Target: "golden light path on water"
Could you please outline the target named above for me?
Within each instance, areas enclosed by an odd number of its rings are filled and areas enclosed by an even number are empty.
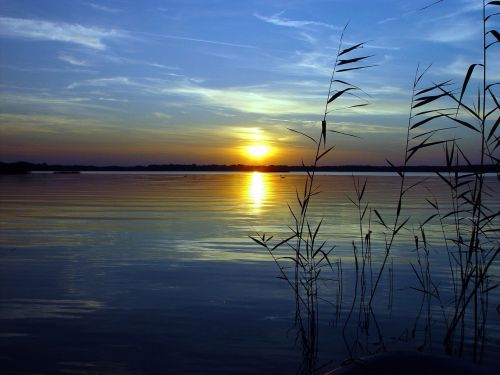
[[[254,172],[249,175],[248,192],[249,197],[252,204],[252,208],[254,212],[258,212],[263,202],[266,197],[266,192],[267,194],[266,188],[267,188],[264,175],[259,172]]]

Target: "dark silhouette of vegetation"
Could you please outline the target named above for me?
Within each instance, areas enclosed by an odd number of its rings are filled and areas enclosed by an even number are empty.
[[[342,280],[340,276],[340,261],[334,261],[332,255],[335,246],[328,246],[326,242],[317,241],[322,222],[312,223],[308,215],[311,199],[319,193],[319,187],[316,182],[316,176],[320,160],[333,150],[335,146],[327,146],[327,132],[340,133],[326,123],[334,105],[343,96],[353,96],[359,100],[358,93],[365,93],[360,88],[344,80],[338,78],[344,72],[366,69],[374,65],[365,62],[372,56],[368,55],[356,55],[364,46],[364,42],[345,47],[343,41],[346,26],[341,35],[326,98],[320,135],[316,138],[295,129],[290,130],[303,136],[315,145],[315,152],[312,165],[303,164],[306,174],[303,192],[295,191],[298,205],[296,209],[288,206],[294,222],[290,236],[275,245],[269,245],[272,238],[258,233],[250,238],[267,250],[277,265],[280,271],[280,277],[288,283],[295,294],[296,306],[295,322],[297,326],[303,350],[303,365],[299,372],[306,374],[314,373],[324,366],[317,363],[318,345],[318,333],[317,329],[319,309],[320,274],[325,268],[334,274],[332,281],[336,283],[340,294],[342,293]],[[281,254],[276,250],[285,245],[292,250],[291,254]],[[348,106],[348,108],[364,106],[369,103],[361,98],[361,102]],[[342,132],[341,134],[347,136],[353,135]],[[340,303],[342,298],[338,298],[336,303]],[[287,266],[292,261],[292,267]]]
[[[251,172],[255,171],[260,172],[280,173],[293,172],[305,172],[313,166],[303,165],[246,165],[238,164],[226,165],[212,164],[208,165],[188,164],[152,164],[144,166],[140,165],[136,166],[121,166],[115,165],[105,166],[83,165],[67,165],[40,163],[20,162],[8,163],[0,162],[0,173],[5,174],[11,174],[18,170],[24,173],[31,171],[78,171],[82,172],[89,171],[113,171],[160,172],[186,172],[193,171],[208,172],[212,171],[219,172]],[[356,165],[320,166],[316,165],[316,172],[383,172],[394,173],[394,167],[388,166]],[[460,172],[471,172],[479,167],[479,165],[461,165],[448,167],[447,165],[438,166],[420,165],[406,166],[407,172],[447,172],[450,170]],[[497,166],[493,164],[487,164],[483,166],[486,173],[492,173],[496,172]]]
[[[467,70],[462,85],[457,87],[446,81],[432,85],[421,91],[426,93],[413,108],[434,105],[454,110],[432,109],[427,113],[431,116],[412,125],[412,129],[425,124],[428,136],[425,140],[414,146],[415,152],[431,145],[445,142],[445,156],[448,169],[447,173],[436,173],[449,188],[452,207],[448,212],[442,212],[438,201],[428,201],[437,212],[425,221],[438,219],[443,229],[443,240],[446,246],[450,262],[450,271],[454,294],[452,307],[448,310],[439,296],[439,286],[429,283],[422,285],[422,292],[427,294],[438,300],[443,308],[446,320],[446,334],[443,341],[446,353],[462,355],[464,351],[464,342],[470,334],[472,341],[472,355],[474,361],[480,361],[486,339],[486,324],[488,315],[489,293],[500,285],[491,271],[500,250],[498,219],[500,212],[490,208],[486,202],[494,192],[486,179],[485,163],[493,163],[496,167],[497,180],[493,183],[498,184],[499,166],[498,150],[500,143],[497,130],[500,119],[500,106],[494,91],[499,82],[490,81],[489,62],[489,54],[494,46],[500,41],[500,34],[491,27],[493,18],[499,15],[500,1],[482,1],[482,61],[471,64]],[[456,165],[463,164],[472,166],[471,157],[463,148],[458,139],[443,139],[436,141],[430,141],[430,136],[443,134],[443,129],[434,125],[438,117],[443,117],[468,131],[477,143],[476,152],[479,151],[480,162],[470,173],[460,174],[453,170]],[[471,79],[475,70],[479,70],[477,93],[470,104],[465,102],[466,95],[471,89]],[[469,326],[469,316],[473,326]]]
[[[433,311],[439,310],[445,330],[440,339],[444,353],[464,357],[466,342],[474,362],[480,362],[486,343],[490,293],[500,285],[493,271],[500,248],[498,219],[500,212],[488,206],[488,199],[498,199],[492,186],[500,181],[499,137],[500,105],[494,92],[499,83],[490,81],[488,58],[490,52],[500,40],[500,34],[489,26],[498,14],[499,1],[482,1],[482,61],[470,65],[460,86],[449,80],[426,83],[426,74],[430,66],[422,70],[418,66],[413,80],[403,160],[399,165],[388,160],[388,167],[400,180],[393,214],[383,213],[365,201],[365,193],[369,188],[368,181],[353,177],[355,197],[348,198],[358,211],[359,238],[352,240],[354,268],[353,299],[347,311],[342,330],[350,361],[355,361],[360,355],[388,351],[374,311],[374,303],[383,292],[380,287],[382,280],[387,277],[389,286],[387,290],[390,310],[394,302],[394,265],[392,255],[396,241],[403,235],[414,237],[415,259],[409,262],[417,283],[411,288],[422,295],[421,305],[412,329],[405,332],[399,340],[415,339],[418,328],[423,324],[423,342],[415,349],[424,350],[431,348]],[[341,98],[362,91],[359,87],[337,78],[338,73],[369,68],[373,64],[365,63],[372,55],[352,56],[364,43],[355,44],[347,48],[342,47],[342,33],[330,83],[320,132],[316,138],[297,129],[288,129],[303,136],[314,144],[313,165],[302,165],[306,173],[303,191],[296,191],[298,208],[289,207],[294,224],[289,237],[273,245],[272,236],[260,234],[250,237],[268,251],[280,270],[280,277],[290,285],[296,300],[296,323],[304,352],[304,364],[299,372],[310,374],[323,367],[317,363],[320,288],[327,280],[335,283],[337,311],[342,311],[341,305],[345,293],[342,278],[342,259],[334,259],[334,247],[317,241],[323,220],[312,224],[309,213],[310,201],[320,192],[314,177],[321,169],[317,163],[335,147],[326,145],[328,132],[341,136],[355,136],[349,133],[336,131],[327,117],[333,104]],[[418,156],[430,148],[443,148],[445,167],[432,168],[438,178],[450,189],[450,199],[440,203],[430,189],[427,201],[434,213],[418,224],[418,229],[412,229],[412,215],[405,206],[405,197],[424,181],[410,182],[407,173],[414,171]],[[437,282],[433,276],[433,268],[426,228],[431,224],[440,226],[443,237],[440,245],[448,260],[450,279]],[[465,136],[478,142],[472,152],[477,152],[479,162],[473,163],[473,155],[469,155],[456,134],[470,132]],[[372,256],[374,251],[372,239],[374,230],[382,234],[382,258],[375,262]],[[471,104],[467,102],[474,72],[480,70],[478,93]],[[350,107],[364,106],[369,103],[362,97],[361,102]],[[496,173],[496,180],[486,178],[487,173]],[[353,336],[351,321],[357,317]],[[375,342],[369,338],[372,329],[375,333]],[[444,296],[452,290],[451,302]]]

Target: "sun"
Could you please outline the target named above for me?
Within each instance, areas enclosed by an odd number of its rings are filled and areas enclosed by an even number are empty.
[[[250,146],[247,146],[246,150],[249,155],[254,158],[260,158],[266,155],[269,151],[269,147],[264,145],[254,145]]]

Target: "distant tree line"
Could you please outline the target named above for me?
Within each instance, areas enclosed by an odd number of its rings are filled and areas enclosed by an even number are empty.
[[[259,165],[255,166],[251,165],[233,164],[229,165],[211,164],[207,165],[187,164],[152,164],[145,166],[119,166],[115,165],[107,166],[79,165],[67,165],[40,163],[20,162],[10,163],[0,162],[0,174],[23,174],[36,171],[72,172],[95,171],[122,171],[145,172],[149,171],[156,172],[171,171],[188,172],[192,171],[211,172],[250,172],[254,171],[263,172],[305,172],[308,166],[268,165]],[[317,166],[315,171],[324,172],[397,172],[401,167],[362,165],[341,165],[339,166]],[[406,166],[406,171],[411,172],[442,172],[448,170],[446,166],[433,166],[424,165],[420,166]],[[453,168],[459,172],[473,172],[477,166],[473,165],[464,165]],[[495,165],[487,165],[482,167],[488,172],[495,172]]]

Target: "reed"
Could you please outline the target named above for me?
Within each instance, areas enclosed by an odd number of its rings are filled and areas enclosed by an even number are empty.
[[[493,183],[500,181],[499,137],[498,132],[500,106],[493,89],[500,83],[489,80],[489,53],[500,41],[500,34],[490,27],[491,21],[500,14],[497,10],[500,2],[482,0],[482,61],[471,64],[465,73],[462,84],[458,86],[450,80],[426,83],[429,67],[422,69],[418,66],[413,79],[402,162],[398,165],[387,159],[399,180],[393,215],[383,214],[366,201],[367,181],[353,178],[355,196],[348,199],[358,209],[359,237],[352,240],[354,260],[354,276],[353,297],[342,327],[343,338],[351,360],[355,360],[360,353],[367,352],[370,330],[374,328],[377,340],[375,352],[388,350],[375,316],[374,303],[379,297],[382,278],[387,274],[389,287],[388,308],[392,310],[395,266],[391,255],[397,239],[403,234],[413,234],[415,259],[410,264],[416,284],[412,289],[422,294],[421,306],[412,329],[412,338],[422,320],[424,327],[423,341],[418,350],[431,349],[433,312],[436,306],[446,330],[441,339],[443,350],[450,355],[464,356],[465,341],[472,341],[472,360],[479,363],[485,346],[490,293],[499,286],[493,271],[500,248],[498,221],[500,212],[491,210],[486,203],[492,192],[486,180],[486,166],[492,164],[496,167],[497,180]],[[322,366],[317,364],[319,302],[323,300],[320,294],[320,279],[330,280],[335,283],[336,322],[340,320],[344,293],[342,260],[332,261],[335,248],[317,240],[323,221],[312,223],[310,217],[310,205],[315,195],[319,194],[316,175],[320,161],[336,147],[327,145],[327,133],[355,137],[357,136],[333,128],[330,117],[337,100],[348,95],[360,98],[360,102],[345,108],[366,106],[369,102],[356,94],[365,93],[359,87],[337,77],[344,72],[369,68],[371,55],[356,55],[365,43],[343,47],[345,27],[341,35],[330,81],[319,135],[315,137],[295,129],[290,129],[314,143],[314,157],[311,165],[304,165],[306,172],[303,191],[296,191],[297,207],[287,206],[294,221],[287,238],[273,245],[272,237],[257,233],[252,239],[268,251],[280,271],[280,277],[287,282],[295,295],[296,307],[295,318],[304,355],[302,373],[313,373]],[[435,173],[449,189],[449,202],[439,202],[430,190],[427,202],[435,212],[418,224],[417,231],[410,230],[411,216],[405,208],[405,199],[409,192],[424,181],[409,183],[407,177],[408,166],[423,152],[431,148],[442,148],[447,171]],[[446,251],[450,273],[449,283],[453,296],[451,303],[444,297],[446,286],[436,282],[433,276],[430,248],[426,235],[426,227],[431,224],[441,227],[442,243],[438,245]],[[477,136],[478,144],[473,152],[479,152],[479,163],[475,164],[452,132],[466,131]],[[372,257],[373,250],[372,238],[375,230],[383,236],[381,261],[375,262]],[[473,72],[481,70],[479,89],[472,104],[467,103]],[[357,331],[351,340],[347,333],[350,322],[357,315]],[[463,174],[458,172],[465,164],[472,172]],[[332,276],[325,275],[324,269],[328,270]],[[365,343],[359,338],[365,336]]]
[[[485,164],[490,163],[496,166],[497,178],[499,174],[498,148],[500,143],[497,133],[500,107],[493,90],[498,83],[490,81],[488,59],[490,50],[500,41],[500,34],[488,25],[498,13],[499,1],[482,1],[482,61],[470,65],[465,73],[463,83],[459,86],[453,85],[451,81],[435,83],[419,91],[416,105],[412,104],[412,109],[420,107],[426,117],[414,123],[410,129],[424,129],[423,133],[413,136],[413,140],[424,137],[413,149],[415,153],[424,148],[444,144],[444,150],[447,173],[435,172],[448,187],[450,192],[451,210],[443,212],[435,199],[427,201],[435,211],[421,226],[433,220],[439,220],[442,230],[444,246],[448,254],[451,282],[454,295],[451,309],[444,306],[439,295],[438,286],[433,285],[429,274],[424,284],[423,276],[417,277],[423,292],[437,301],[443,311],[450,316],[444,316],[446,332],[443,342],[445,351],[449,354],[463,355],[469,317],[472,321],[472,357],[475,362],[480,362],[485,340],[489,293],[500,284],[494,282],[495,276],[491,271],[500,250],[498,220],[500,212],[491,210],[485,202],[491,194],[486,179]],[[476,136],[480,162],[474,165],[471,161],[472,157],[460,144],[460,140],[447,138],[442,134],[451,128],[459,127]],[[472,103],[466,103],[466,95],[470,90],[471,78],[475,70],[480,70],[478,91]],[[466,164],[473,172],[464,174],[458,173],[458,166]],[[445,127],[440,126],[443,119],[455,126]],[[430,139],[441,136],[439,140]]]
[[[329,119],[336,103],[341,97],[354,95],[358,99],[357,92],[364,93],[359,87],[336,77],[345,72],[365,69],[374,65],[365,63],[372,56],[368,55],[357,55],[358,51],[363,48],[365,42],[358,43],[345,48],[343,41],[347,25],[341,34],[327,93],[320,134],[317,138],[292,128],[288,130],[299,134],[309,141],[313,142],[315,150],[312,165],[303,164],[306,174],[302,192],[296,191],[297,207],[288,206],[294,225],[290,228],[291,232],[290,236],[274,245],[270,244],[271,237],[259,233],[255,236],[250,236],[253,240],[268,251],[280,270],[280,277],[287,282],[295,294],[296,306],[295,322],[300,333],[300,338],[304,352],[304,363],[301,373],[314,373],[317,368],[318,337],[317,326],[319,310],[319,282],[322,270],[326,267],[334,274],[333,281],[337,283],[337,313],[340,313],[340,306],[342,299],[342,274],[341,261],[335,262],[331,260],[335,246],[327,247],[326,241],[318,243],[318,236],[323,220],[316,223],[311,223],[309,212],[311,201],[315,195],[319,194],[319,187],[316,183],[316,174],[320,161],[333,150],[335,146],[327,146],[327,136],[328,132],[354,137],[354,135],[339,131],[328,126]],[[291,251],[291,255],[276,256],[277,250],[286,244]],[[362,99],[357,103],[343,108],[353,108],[367,105],[367,101]],[[287,272],[287,264],[282,262],[292,262],[291,272]]]

